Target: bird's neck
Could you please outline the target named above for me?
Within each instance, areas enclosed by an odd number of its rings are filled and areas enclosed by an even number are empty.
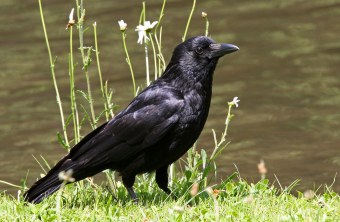
[[[193,90],[200,94],[205,94],[201,96],[211,96],[212,85],[213,75],[217,62],[212,62],[203,69],[196,70],[191,67],[180,66],[178,65],[168,66],[167,70],[166,70],[161,78],[170,85],[175,88],[177,88],[185,94]]]

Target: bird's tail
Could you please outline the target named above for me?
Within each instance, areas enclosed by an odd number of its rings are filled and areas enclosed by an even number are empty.
[[[72,169],[72,164],[69,164],[69,162],[67,158],[63,158],[57,165],[50,170],[46,176],[35,182],[29,190],[24,193],[24,197],[25,201],[36,204],[41,202],[42,200],[51,195],[59,189],[62,183],[62,182],[59,178],[59,173],[62,171],[66,171],[70,169]]]
[[[97,155],[97,158],[93,157],[91,161],[88,161],[89,157],[88,155],[92,155],[93,153],[86,154],[84,158],[80,158],[80,156],[87,152],[93,145],[90,141],[105,127],[107,123],[105,123],[90,133],[86,136],[77,144],[72,148],[69,154],[62,159],[48,172],[46,176],[37,181],[24,195],[24,200],[33,203],[38,203],[58,190],[63,182],[59,178],[59,173],[63,171],[73,170],[73,174],[72,177],[76,180],[71,182],[73,182],[81,180],[89,176],[91,176],[109,167],[108,165],[103,164],[103,158],[101,155]],[[83,163],[87,161],[87,165]]]

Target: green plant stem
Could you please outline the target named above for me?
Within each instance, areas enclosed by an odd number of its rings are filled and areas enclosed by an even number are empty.
[[[83,24],[85,13],[83,16],[84,11],[83,6],[83,0],[81,0],[80,4],[79,5],[79,0],[76,0],[77,9],[78,27],[79,34],[80,50],[82,56],[83,62],[83,64],[85,60],[85,56],[83,44]]]
[[[110,102],[107,95],[106,91],[105,91],[103,82],[101,69],[99,55],[99,49],[98,45],[97,34],[96,23],[93,24],[94,31],[95,49],[97,65],[98,72],[100,83],[100,85],[102,96],[104,100],[104,104],[105,110],[106,120],[109,120],[109,114],[110,112],[112,118],[114,115],[112,110],[110,107]],[[109,113],[106,111],[109,110]]]
[[[160,49],[162,47],[158,44],[160,44],[158,40],[157,34],[155,31],[155,39],[157,47],[158,52],[157,57],[157,65],[158,73],[158,77],[160,77],[163,71],[162,68],[162,56],[161,52],[162,53]]]
[[[160,14],[157,25],[156,24],[155,32],[155,36],[161,23],[162,19],[164,16],[164,12],[165,8],[166,0],[163,0],[163,2]]]
[[[88,69],[89,63],[90,58],[86,58],[84,51],[84,42],[83,38],[84,32],[83,24],[85,15],[85,11],[83,5],[83,0],[81,0],[79,5],[79,0],[76,0],[77,8],[78,27],[80,48],[79,46],[79,48],[81,53],[83,64],[83,68],[84,68],[87,86],[88,101],[89,103],[92,123],[91,124],[92,128],[96,128],[96,121],[94,107],[92,94],[90,80]]]
[[[108,108],[109,108],[112,119],[114,116],[114,114],[112,108],[113,108],[113,104],[111,103],[112,99],[113,93],[111,89],[109,89],[108,85],[108,81],[105,81],[104,88],[105,96],[107,99]]]
[[[224,142],[226,137],[228,134],[228,130],[230,122],[233,116],[231,113],[231,108],[232,110],[233,105],[229,105],[228,110],[228,112],[225,123],[225,127],[221,140],[218,145],[219,146]]]
[[[211,164],[214,164],[214,171],[215,175],[217,174],[215,161],[216,159],[219,155],[229,143],[225,143],[227,135],[228,135],[228,130],[230,122],[233,116],[233,114],[231,114],[231,110],[234,105],[229,103],[228,106],[228,112],[225,123],[225,127],[224,132],[223,132],[219,142],[217,144],[216,134],[214,130],[213,131],[215,146],[213,152],[210,157],[206,165],[203,170],[203,173],[202,178],[204,178],[204,186],[207,186],[208,182],[207,180],[208,170]]]
[[[115,180],[114,175],[115,177],[114,171],[110,170],[106,170],[108,171],[105,171],[105,173],[107,180],[109,184],[109,187],[113,193],[115,190]]]
[[[184,42],[186,38],[187,33],[191,20],[193,13],[195,9],[196,4],[196,0],[193,0],[193,3],[191,11],[189,15],[185,30],[184,34],[182,38],[183,43]]]
[[[164,57],[162,51],[162,28],[161,26],[159,33],[159,39],[158,39],[156,31],[155,30],[155,35],[154,35],[158,51],[158,71],[159,77],[161,76],[165,69],[166,65]]]
[[[145,50],[145,54],[146,70],[146,81],[148,87],[150,84],[150,78],[149,69],[149,65],[148,50],[146,40],[144,44],[145,48],[144,46]]]
[[[160,14],[157,25],[154,32],[154,37],[156,42],[158,54],[157,53],[158,71],[158,77],[160,77],[164,70],[165,64],[164,57],[162,51],[161,39],[162,37],[162,27],[161,25],[160,27],[162,19],[164,16],[164,12],[165,8],[166,0],[163,0],[163,2]],[[159,41],[157,33],[160,26],[159,34]]]
[[[146,82],[147,86],[150,85],[150,79],[149,68],[149,64],[148,51],[146,39],[144,39],[145,58],[146,68]],[[142,7],[142,11],[140,17],[139,24],[143,24],[144,26],[145,22],[146,14],[146,8],[145,3],[143,0]]]
[[[94,107],[92,94],[91,89],[89,73],[88,72],[86,68],[85,72],[87,87],[88,96],[88,100],[90,108],[91,115],[92,121],[91,126],[92,124],[92,128],[96,128],[96,123]]]
[[[143,6],[143,25],[145,23],[146,17],[146,7],[145,2],[144,0],[142,4]]]
[[[158,74],[157,61],[157,55],[154,43],[152,36],[151,32],[150,34],[149,32],[149,39],[150,39],[153,51],[154,66],[155,74],[154,72],[155,80],[158,78]]]
[[[139,20],[139,24],[143,24],[144,25],[146,14],[145,16],[146,11],[145,6],[145,2],[143,1],[142,5],[142,9]]]
[[[135,78],[134,74],[133,69],[130,58],[127,47],[126,42],[126,35],[125,31],[122,31],[122,35],[123,45],[126,56],[126,61],[129,67],[131,75],[133,86],[133,90],[134,96],[137,96],[136,87]]]
[[[70,45],[69,64],[70,86],[70,90],[71,108],[73,121],[74,127],[74,136],[75,144],[79,142],[80,140],[79,122],[79,118],[78,113],[76,102],[75,89],[74,69],[73,54],[73,27],[71,26],[69,27],[70,33]]]
[[[172,186],[174,180],[176,175],[176,168],[175,163],[172,163],[169,168],[169,185]]]
[[[61,118],[62,127],[63,131],[65,144],[69,147],[69,144],[67,132],[65,124],[65,121],[63,109],[61,100],[57,83],[55,73],[55,61],[53,61],[52,55],[50,47],[47,33],[44,18],[43,11],[42,7],[41,0],[38,0],[39,4],[40,15],[43,28],[44,35],[49,57],[51,73],[55,90],[57,103],[58,105]]]
[[[225,122],[225,127],[224,132],[223,132],[220,140],[219,143],[217,143],[213,152],[211,156],[214,156],[216,153],[218,149],[225,141],[228,134],[228,130],[230,122],[233,116],[233,114],[231,114],[231,110],[233,106],[234,105],[229,105],[228,110],[227,116]]]
[[[64,190],[65,186],[67,182],[66,181],[62,181],[64,182],[62,183],[56,197],[56,212],[58,220],[58,222],[61,222],[62,221],[61,212],[61,197]]]
[[[208,36],[209,32],[209,21],[207,16],[204,18],[206,22],[205,35],[206,36]]]

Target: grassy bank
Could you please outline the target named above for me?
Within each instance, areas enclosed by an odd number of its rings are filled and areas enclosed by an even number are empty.
[[[210,189],[196,190],[184,183],[173,183],[174,193],[179,197],[176,201],[167,196],[156,187],[155,183],[143,182],[136,182],[136,188],[141,202],[136,206],[129,198],[125,189],[118,182],[116,191],[113,195],[105,186],[87,185],[80,189],[75,185],[67,186],[62,195],[59,204],[57,196],[61,193],[54,195],[38,205],[26,204],[21,200],[2,194],[0,206],[0,221],[194,221],[321,221],[340,221],[340,196],[332,191],[328,191],[320,195],[315,195],[310,191],[304,194],[300,193],[297,197],[292,195],[287,191],[279,191],[269,185],[266,179],[254,184],[250,184],[243,181],[228,181]]]

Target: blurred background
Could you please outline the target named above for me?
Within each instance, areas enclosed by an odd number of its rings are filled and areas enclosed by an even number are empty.
[[[217,181],[238,170],[243,178],[250,182],[257,182],[260,178],[257,166],[261,158],[265,161],[271,183],[275,183],[275,174],[283,188],[297,179],[301,180],[296,190],[315,189],[324,184],[331,185],[334,190],[340,192],[340,181],[335,175],[340,172],[340,45],[340,0],[274,0],[270,1],[260,0],[213,0],[197,2],[187,37],[204,35],[205,23],[201,16],[202,11],[207,12],[210,23],[209,35],[217,41],[238,45],[242,50],[221,59],[215,72],[212,105],[206,126],[198,142],[198,148],[204,148],[211,151],[214,145],[211,130],[215,129],[218,136],[223,132],[228,103],[237,95],[241,101],[229,128],[229,138],[231,142],[218,161],[219,173]],[[40,19],[37,1],[1,0],[0,5],[0,166],[0,179],[19,185],[28,172],[28,186],[43,172],[33,158],[42,155],[52,165],[67,152],[58,144],[56,133],[61,130],[60,117],[50,72],[47,52]],[[85,46],[94,46],[92,25],[96,20],[103,77],[114,91],[113,100],[119,106],[115,112],[122,110],[133,97],[131,78],[125,59],[120,32],[117,21],[122,19],[128,24],[127,42],[138,85],[145,86],[145,70],[144,47],[137,44],[137,34],[134,30],[138,23],[143,1],[85,0],[86,20]],[[66,117],[70,112],[69,105],[68,60],[69,32],[65,30],[71,8],[75,7],[75,1],[61,0],[44,0],[43,5],[47,29],[53,55],[57,57],[56,73]],[[163,22],[163,53],[168,63],[173,49],[181,40],[193,1],[167,0]],[[94,99],[101,98],[95,59],[93,54],[93,62],[89,70]],[[147,20],[156,21],[159,15],[163,1],[147,0]],[[86,90],[85,76],[81,69],[81,60],[77,59],[76,71],[76,88]],[[103,111],[102,102],[94,100],[96,113]],[[15,189],[0,183],[0,189],[14,194]],[[79,43],[74,29],[75,46]],[[85,134],[91,129],[83,128],[81,134]],[[85,102],[79,99],[78,104]]]

